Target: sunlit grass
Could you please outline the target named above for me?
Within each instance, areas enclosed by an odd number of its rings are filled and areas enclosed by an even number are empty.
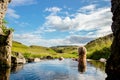
[[[106,58],[106,60],[109,56],[111,52],[110,49],[111,43],[112,45],[113,36],[111,35],[107,35],[109,36],[104,36],[106,37],[99,38],[89,43],[85,46],[87,49],[88,53],[87,54],[87,58],[93,59],[97,59],[97,60],[101,58]]]
[[[39,46],[31,45],[33,46],[27,46],[15,41],[13,41],[12,51],[17,52],[19,52],[23,54],[25,58],[43,58],[47,56],[50,56],[54,58],[64,57],[65,58],[71,58],[75,57],[73,58],[77,57],[77,48],[75,47],[65,47],[55,48],[59,51],[60,48],[62,51],[62,53],[57,52],[51,48]]]

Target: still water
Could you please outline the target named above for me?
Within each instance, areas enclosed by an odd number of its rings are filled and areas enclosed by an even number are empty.
[[[56,60],[47,60],[35,63],[29,63],[24,65],[20,65],[16,67],[11,70],[11,73],[9,77],[9,80],[105,80],[106,75],[104,71],[105,67],[104,68],[105,64],[103,63],[101,63],[97,61],[91,61],[87,62],[86,72],[79,72],[78,69],[78,62],[76,61],[74,61],[70,59],[66,59],[62,61]]]

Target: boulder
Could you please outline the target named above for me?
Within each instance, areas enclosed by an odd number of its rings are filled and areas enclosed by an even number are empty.
[[[62,57],[59,58],[60,61],[65,59]]]
[[[102,62],[106,62],[106,59],[104,58],[100,58],[99,61]]]
[[[11,59],[12,64],[25,64],[26,62],[26,60],[22,54],[18,52],[13,52],[13,56],[12,54]]]
[[[80,46],[78,49],[78,56],[79,54],[78,63],[78,71],[82,73],[86,71],[86,57],[87,51],[85,47],[84,46]]]
[[[34,58],[28,58],[27,61],[29,63],[34,62]]]
[[[28,58],[27,61],[28,63],[35,62],[39,62],[40,60],[40,58]]]
[[[52,59],[54,58],[50,56],[46,56],[46,59]]]
[[[34,58],[34,62],[40,62],[40,58]]]

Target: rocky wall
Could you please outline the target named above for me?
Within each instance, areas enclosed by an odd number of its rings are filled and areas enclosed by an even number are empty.
[[[2,22],[4,18],[5,14],[7,10],[8,4],[9,2],[10,4],[11,0],[0,0],[0,35],[3,35],[3,32],[1,28],[3,24],[3,22]]]
[[[2,29],[3,22],[2,21],[5,15],[7,9],[8,3],[12,0],[0,0],[0,67],[10,67],[11,65],[11,54],[12,40],[12,31],[8,30],[7,29],[5,34]]]
[[[107,61],[106,66],[106,70],[105,70],[107,74],[107,76],[106,80],[120,80],[120,0],[111,0],[111,7],[112,5],[111,12],[113,13],[113,17],[112,18],[113,22],[111,27],[113,32],[114,38],[113,42],[111,46],[111,53],[110,57]]]

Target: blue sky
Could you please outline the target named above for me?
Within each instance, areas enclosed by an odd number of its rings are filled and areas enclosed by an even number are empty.
[[[84,45],[88,42],[98,37],[100,37],[108,34],[112,32],[110,27],[112,22],[111,20],[112,14],[110,11],[111,3],[110,5],[110,0],[12,0],[12,1],[9,5],[6,15],[6,20],[10,23],[6,26],[14,28],[15,30],[14,34],[13,39],[27,45],[37,45],[49,47],[51,46],[64,45]]]

